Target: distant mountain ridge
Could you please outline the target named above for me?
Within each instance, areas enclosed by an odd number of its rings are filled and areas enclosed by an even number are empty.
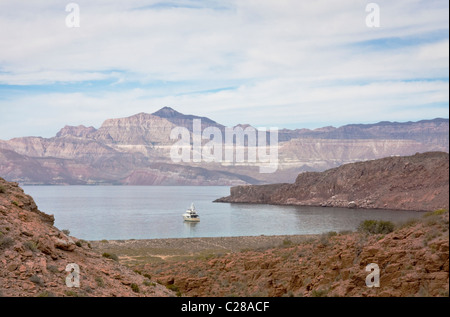
[[[395,122],[383,121],[372,124],[351,124],[336,128],[331,126],[312,130],[307,129],[285,130],[281,132],[291,136],[307,138],[336,139],[407,139],[420,141],[437,139],[439,144],[448,147],[449,141],[448,131],[449,119],[437,118],[430,120],[422,120],[415,122]]]
[[[183,127],[192,132],[193,119],[201,119],[202,129],[211,126],[224,131],[225,127],[215,121],[205,117],[181,113],[169,107],[165,107],[151,114],[139,113],[125,118],[107,119],[99,128],[80,126],[65,126],[53,138],[31,137],[16,138],[6,141],[0,140],[0,175],[8,180],[28,184],[96,184],[159,185],[235,185],[283,182],[293,182],[297,174],[306,171],[321,171],[344,164],[395,155],[410,155],[417,152],[440,151],[448,152],[449,142],[449,119],[424,120],[416,122],[397,123],[393,122],[382,122],[374,124],[352,124],[337,128],[327,127],[313,130],[305,129],[282,129],[278,131],[279,147],[279,169],[273,174],[259,174],[258,163],[249,162],[225,164],[217,163],[173,163],[170,157],[170,149],[175,140],[170,140],[170,133],[174,127]],[[238,124],[243,128],[249,126],[245,124]]]

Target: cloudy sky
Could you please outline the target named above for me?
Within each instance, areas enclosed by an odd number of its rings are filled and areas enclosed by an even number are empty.
[[[249,123],[258,127],[316,128],[330,125],[339,126],[351,123],[372,123],[380,121],[412,121],[449,116],[449,4],[447,0],[378,1],[380,27],[368,27],[366,16],[376,14],[365,10],[370,1],[358,0],[214,0],[159,0],[81,0],[73,1],[79,8],[80,27],[67,27],[75,11],[66,12],[66,7],[71,1],[53,0],[0,0],[0,139],[32,135],[52,137],[65,125],[84,125],[98,128],[105,119],[129,116],[141,112],[151,113],[164,106],[170,106],[183,113],[205,116],[229,126],[241,123]]]

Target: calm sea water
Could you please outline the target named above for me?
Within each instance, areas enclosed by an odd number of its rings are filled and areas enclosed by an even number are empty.
[[[61,229],[68,229],[74,237],[89,240],[114,239],[135,239],[203,237],[301,234],[312,234],[332,231],[355,230],[359,223],[366,219],[376,219],[389,220],[397,223],[408,219],[421,217],[421,213],[415,212],[380,210],[365,210],[338,208],[306,207],[240,204],[212,203],[214,199],[229,195],[229,187],[219,186],[23,186],[25,192],[34,198],[40,210],[55,216],[55,226]],[[200,223],[186,223],[181,216],[193,201],[201,218]]]

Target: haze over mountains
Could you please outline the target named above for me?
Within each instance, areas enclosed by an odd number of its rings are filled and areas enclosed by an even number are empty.
[[[170,156],[170,149],[175,140],[170,139],[170,133],[174,127],[184,127],[192,132],[193,119],[201,119],[202,128],[215,127],[222,131],[226,127],[208,118],[182,114],[169,107],[165,107],[152,114],[140,113],[126,118],[108,119],[98,128],[81,126],[65,126],[53,138],[31,137],[24,137],[7,140],[0,140],[0,176],[10,181],[15,181],[24,184],[105,184],[128,185],[234,185],[282,182],[293,182],[299,173],[305,171],[321,171],[347,163],[380,158],[395,155],[411,155],[417,152],[438,151],[449,152],[449,119],[439,119],[400,123],[394,122],[381,122],[374,124],[352,124],[337,128],[327,127],[313,130],[305,129],[288,130],[284,129],[279,130],[278,167],[276,172],[267,174],[259,173],[258,162],[225,163],[213,162],[186,162],[174,163]]]

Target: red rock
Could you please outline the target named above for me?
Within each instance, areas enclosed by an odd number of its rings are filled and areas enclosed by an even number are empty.
[[[294,184],[280,184],[241,186],[231,187],[230,196],[221,198],[215,201],[223,202],[276,204],[288,204],[293,202],[297,205],[303,205],[347,207],[350,203],[362,208],[382,208],[387,209],[432,211],[438,209],[449,209],[449,154],[442,152],[430,152],[403,157],[390,157],[362,162],[347,164],[318,173],[307,172],[299,174]],[[404,239],[404,234],[395,234],[392,239]],[[405,170],[401,167],[408,163],[412,167]],[[336,199],[338,196],[347,198],[343,200]],[[370,205],[365,201],[371,201]]]
[[[15,244],[3,246],[0,251],[0,284],[2,289],[1,296],[34,297],[38,292],[49,291],[58,296],[64,296],[68,289],[65,283],[65,278],[69,273],[64,270],[69,263],[75,263],[79,265],[82,285],[90,287],[89,296],[108,296],[112,293],[118,296],[174,296],[173,292],[167,290],[164,286],[157,284],[148,291],[142,287],[140,293],[134,292],[129,285],[133,282],[140,286],[144,284],[144,277],[128,268],[114,261],[110,261],[91,250],[83,248],[76,248],[73,240],[53,226],[54,217],[45,214],[38,210],[32,198],[23,194],[23,190],[15,184],[9,183],[0,178],[0,210],[0,223],[2,235],[6,234],[3,228],[8,227],[6,235],[13,240]],[[34,283],[29,280],[36,273],[44,283]],[[122,277],[122,282],[110,277],[108,272],[114,272]],[[32,251],[25,247],[31,241],[36,242],[37,248]],[[98,277],[103,281],[104,287],[93,287],[97,282]],[[83,295],[84,288],[71,290]],[[10,201],[17,201],[17,206]]]

